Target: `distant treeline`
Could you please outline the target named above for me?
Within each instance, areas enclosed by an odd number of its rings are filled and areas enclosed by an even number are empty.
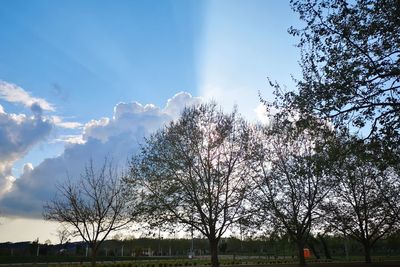
[[[209,255],[209,248],[207,239],[196,238],[192,239],[138,238],[139,239],[107,240],[101,245],[99,252],[99,256],[104,257],[130,257],[147,258],[163,256],[166,257],[188,257],[191,253],[193,243],[193,251],[195,256]],[[271,259],[283,257],[296,257],[296,247],[286,235],[279,237],[271,237],[241,240],[235,237],[223,238],[219,243],[219,251],[221,255],[250,256],[257,256]],[[90,250],[84,242],[74,242],[62,244],[43,244],[35,242],[22,242],[14,243],[9,242],[5,243],[0,243],[0,256],[10,258],[8,257],[35,256],[54,256],[59,255],[84,257],[90,254]],[[348,257],[359,256],[363,254],[363,249],[360,243],[341,237],[327,236],[314,236],[309,239],[307,246],[311,251],[314,258],[344,258]],[[397,233],[378,241],[372,252],[374,256],[396,256],[400,255],[400,233]]]

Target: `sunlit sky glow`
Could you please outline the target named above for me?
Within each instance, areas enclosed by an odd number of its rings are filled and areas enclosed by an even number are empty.
[[[298,23],[297,17],[290,9],[288,1],[242,0],[176,0],[100,1],[5,0],[0,7],[0,213],[3,217],[0,226],[0,242],[42,239],[57,240],[54,234],[57,224],[42,224],[40,206],[54,194],[54,185],[64,179],[67,172],[77,176],[88,158],[101,159],[108,154],[123,162],[135,152],[141,139],[171,119],[176,118],[183,107],[209,99],[215,100],[227,110],[236,105],[245,117],[252,121],[261,120],[256,114],[262,114],[258,92],[267,99],[272,99],[272,89],[268,86],[267,77],[293,88],[292,75],[299,76],[299,51],[295,46],[296,40],[286,32],[289,27]]]

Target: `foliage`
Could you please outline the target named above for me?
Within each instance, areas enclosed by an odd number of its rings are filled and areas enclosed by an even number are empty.
[[[289,33],[300,38],[299,44],[302,54],[301,65],[303,72],[303,79],[298,82],[298,94],[293,97],[297,106],[306,110],[313,110],[332,119],[337,126],[351,127],[363,130],[364,136],[386,139],[392,147],[396,147],[400,140],[400,2],[396,0],[359,0],[355,1],[335,0],[292,0],[291,4],[294,11],[298,13],[304,24],[303,28],[290,28]]]

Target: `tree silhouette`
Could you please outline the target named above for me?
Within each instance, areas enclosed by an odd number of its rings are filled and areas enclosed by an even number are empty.
[[[232,224],[236,223],[241,219],[245,208],[243,204],[249,189],[246,180],[248,173],[248,169],[245,158],[248,139],[248,126],[235,112],[225,114],[213,103],[186,108],[179,119],[171,123],[148,138],[137,156],[133,158],[131,165],[131,174],[126,185],[141,183],[146,200],[144,204],[148,211],[145,215],[144,220],[157,225],[176,224],[186,225],[188,229],[192,228],[207,237],[210,247],[212,266],[217,267],[219,263],[218,258],[218,244],[222,236]]]
[[[337,144],[341,151],[333,168],[332,175],[335,185],[334,189],[330,193],[324,204],[324,208],[327,213],[326,220],[331,230],[336,233],[343,234],[359,242],[363,245],[365,258],[365,263],[371,263],[371,249],[379,239],[396,230],[395,225],[398,213],[394,213],[391,206],[398,197],[393,199],[392,191],[393,187],[389,183],[393,178],[394,173],[389,172],[385,169],[379,169],[378,165],[368,156],[368,150],[362,141],[354,137],[343,137]],[[382,191],[383,186],[387,191]]]
[[[257,130],[253,142],[252,155],[253,179],[257,189],[253,191],[252,206],[258,210],[257,215],[261,222],[271,224],[281,228],[297,246],[299,263],[302,267],[306,264],[303,251],[313,225],[321,216],[321,211],[320,207],[325,197],[332,188],[332,184],[329,178],[328,151],[326,144],[330,138],[331,132],[325,125],[317,120],[303,117],[297,118],[298,114],[286,110],[271,117],[270,124]]]
[[[127,213],[127,199],[120,182],[121,176],[113,165],[106,160],[97,172],[91,160],[82,175],[75,182],[68,179],[66,183],[58,186],[58,195],[44,206],[44,218],[62,223],[71,225],[71,232],[73,236],[81,236],[91,249],[91,256],[92,266],[96,266],[96,258],[99,247],[111,232],[124,228],[131,220]]]

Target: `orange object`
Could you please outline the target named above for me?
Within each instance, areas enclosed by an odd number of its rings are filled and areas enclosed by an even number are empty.
[[[304,248],[303,250],[304,254],[304,257],[307,258],[311,257],[311,253],[309,249],[308,248]]]

